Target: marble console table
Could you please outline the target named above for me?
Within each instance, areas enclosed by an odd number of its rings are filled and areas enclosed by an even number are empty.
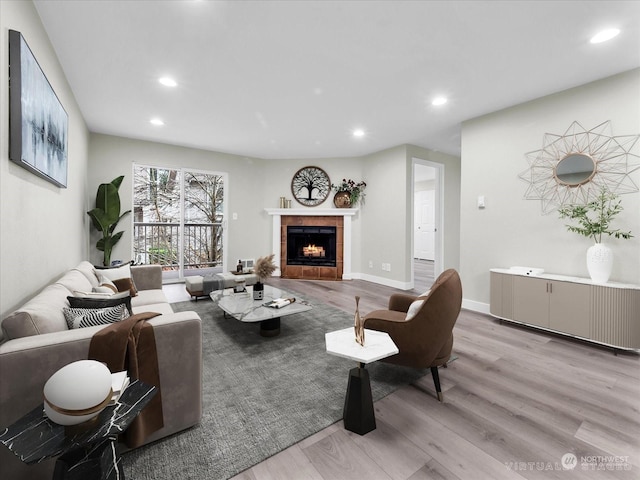
[[[116,404],[105,408],[90,424],[70,427],[61,426],[48,419],[44,413],[42,404],[37,407],[0,433],[0,443],[6,446],[26,464],[34,464],[50,458],[58,457],[53,476],[54,480],[108,480],[115,479],[124,480],[124,474],[116,446],[119,434],[123,433],[135,418],[155,395],[158,388],[136,381],[128,386]]]

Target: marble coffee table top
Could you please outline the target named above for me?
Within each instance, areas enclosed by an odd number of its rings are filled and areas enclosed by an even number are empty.
[[[272,308],[264,305],[278,298],[295,298],[294,294],[288,292],[268,285],[264,285],[264,292],[263,299],[259,300],[253,300],[253,286],[248,286],[246,292],[239,293],[235,293],[231,290],[217,291],[212,292],[210,296],[215,303],[224,311],[238,320],[244,322],[258,322],[286,316],[307,311],[312,309],[311,305],[301,302],[299,298],[294,302],[282,308]]]

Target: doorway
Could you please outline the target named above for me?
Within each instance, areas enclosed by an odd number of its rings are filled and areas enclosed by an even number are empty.
[[[412,278],[414,289],[422,293],[430,288],[435,278],[442,270],[442,230],[441,226],[442,218],[441,210],[442,206],[442,195],[443,165],[429,161],[413,158],[413,227],[412,250]]]

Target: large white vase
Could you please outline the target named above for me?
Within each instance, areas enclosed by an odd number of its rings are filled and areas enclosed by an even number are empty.
[[[601,243],[597,243],[587,249],[587,267],[591,278],[594,283],[606,283],[611,275],[613,264],[613,251],[607,246]]]

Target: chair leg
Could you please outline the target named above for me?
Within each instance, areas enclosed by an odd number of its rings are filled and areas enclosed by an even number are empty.
[[[435,386],[436,391],[437,393],[437,397],[440,402],[443,402],[443,396],[440,383],[438,370],[437,366],[433,366],[435,367],[430,367]]]

